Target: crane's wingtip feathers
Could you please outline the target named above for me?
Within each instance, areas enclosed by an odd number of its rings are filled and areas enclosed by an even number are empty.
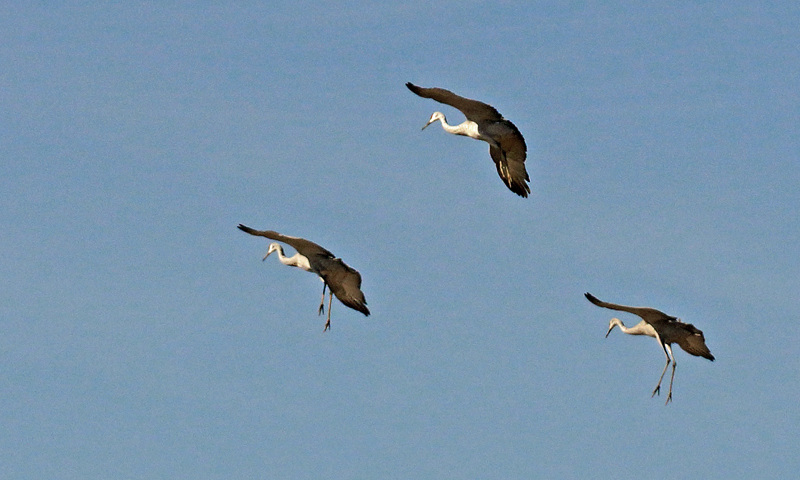
[[[597,306],[609,308],[607,304],[588,292],[587,291],[584,295],[588,301]]]
[[[348,302],[342,301],[345,305],[354,310],[358,311],[366,316],[370,316],[370,311],[364,303],[360,303],[355,301],[350,301]]]
[[[256,230],[242,224],[240,224],[236,227],[242,231],[252,235],[256,235]]]

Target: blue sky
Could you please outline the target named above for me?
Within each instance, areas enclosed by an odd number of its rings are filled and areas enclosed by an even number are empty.
[[[674,2],[658,4],[538,2],[342,3],[139,4],[27,2],[0,10],[0,300],[0,396],[0,475],[4,478],[498,478],[790,478],[800,467],[798,361],[800,153],[800,8],[793,2]],[[527,140],[532,195],[524,200],[508,191],[497,177],[485,144],[422,126],[435,109],[459,123],[460,113],[408,92],[404,82],[440,87],[490,103],[517,125]],[[361,272],[370,318],[334,303],[331,332],[316,313],[321,284],[314,276],[262,258],[268,243],[237,231],[237,223],[312,239]],[[665,361],[654,339],[605,332],[613,313],[587,303],[586,290],[606,301],[659,308],[703,329],[714,363],[678,350],[673,404],[649,396]],[[629,326],[638,319],[618,313]]]

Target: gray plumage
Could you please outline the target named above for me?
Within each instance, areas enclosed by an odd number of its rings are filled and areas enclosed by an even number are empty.
[[[306,239],[284,235],[274,231],[268,230],[261,231],[239,224],[238,229],[255,236],[259,236],[285,243],[295,249],[298,253],[291,257],[285,258],[282,247],[278,244],[271,244],[265,259],[274,251],[278,252],[281,262],[287,265],[297,267],[317,274],[324,283],[323,292],[323,298],[319,310],[320,315],[324,310],[324,296],[326,287],[345,305],[366,315],[370,315],[364,295],[360,289],[361,285],[361,277],[359,272],[345,264],[340,258],[336,258],[331,252],[317,244]],[[330,329],[330,298],[329,296],[328,319],[325,330]]]
[[[442,88],[423,88],[409,82],[405,85],[416,95],[449,105],[461,111],[468,120],[458,125],[452,126],[447,123],[446,118],[441,112],[434,112],[423,129],[439,119],[444,130],[452,134],[468,136],[475,139],[486,141],[490,145],[489,152],[501,179],[511,191],[525,198],[531,191],[527,183],[530,179],[525,167],[527,147],[523,136],[514,124],[506,119],[492,106],[479,101],[462,97]]]
[[[592,303],[600,307],[631,313],[643,319],[640,323],[630,328],[625,327],[621,320],[613,317],[610,321],[606,337],[616,325],[625,333],[635,335],[646,335],[655,338],[661,346],[665,354],[667,362],[652,396],[660,392],[660,384],[669,365],[673,366],[667,403],[672,400],[672,387],[676,365],[670,344],[676,343],[685,351],[691,355],[704,357],[712,361],[716,360],[706,345],[703,332],[691,324],[682,322],[678,318],[649,307],[634,307],[605,302],[598,299],[589,293],[585,293],[586,298]]]

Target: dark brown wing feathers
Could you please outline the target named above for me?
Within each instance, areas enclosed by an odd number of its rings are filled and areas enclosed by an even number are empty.
[[[637,307],[615,304],[599,300],[591,294],[587,292],[585,295],[590,302],[598,306],[614,310],[623,311],[634,314],[640,317],[648,323],[653,324],[661,322],[676,320],[678,317],[671,316],[653,308],[645,307]]]
[[[686,323],[676,320],[675,322],[677,327],[682,328],[687,334],[676,339],[676,343],[685,351],[690,354],[696,356],[700,356],[708,359],[714,362],[715,358],[711,353],[708,347],[706,346],[703,332],[691,324]]]
[[[530,192],[530,188],[526,182],[530,180],[524,164],[525,160],[524,140],[522,140],[522,150],[517,148],[506,150],[504,155],[503,150],[513,141],[510,137],[506,142],[500,140],[500,148],[490,145],[489,152],[491,157],[495,164],[498,175],[508,188],[513,192],[523,197],[527,197]]]
[[[503,119],[502,115],[492,106],[482,102],[462,97],[448,90],[440,88],[429,88],[419,87],[409,82],[405,84],[412,92],[423,98],[429,98],[441,103],[449,105],[461,111],[468,119],[479,123],[482,121],[498,121]]]
[[[327,284],[333,294],[345,305],[362,313],[368,317],[370,314],[364,294],[360,289],[361,283],[361,277],[359,272],[345,264],[342,260],[338,258],[320,261],[319,274]]]
[[[238,228],[245,232],[255,236],[260,236],[285,243],[293,248],[302,255],[310,259],[313,256],[320,256],[334,258],[334,256],[330,251],[315,243],[305,239],[284,235],[275,231],[267,230],[256,230],[239,223]]]

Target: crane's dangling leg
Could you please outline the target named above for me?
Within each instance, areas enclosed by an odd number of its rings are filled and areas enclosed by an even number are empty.
[[[662,348],[664,351],[667,361],[658,383],[651,395],[651,398],[658,393],[660,396],[660,386],[666,371],[672,361],[673,363],[674,361],[668,353],[667,350],[668,348],[672,349],[667,345],[662,343]],[[661,339],[657,337],[660,340]]]
[[[672,371],[669,390],[668,396],[666,401],[665,404],[666,406],[672,399],[672,391],[674,376],[675,375],[676,363],[673,356],[672,367],[673,365]]]
[[[329,301],[328,310],[327,321],[324,330],[324,332],[330,329],[330,325],[331,307],[332,298],[333,294],[332,292],[333,291],[329,292]]]
[[[320,306],[319,305],[318,311],[318,315],[320,315],[324,313],[324,298],[327,286],[327,282],[323,282],[323,289]]]

